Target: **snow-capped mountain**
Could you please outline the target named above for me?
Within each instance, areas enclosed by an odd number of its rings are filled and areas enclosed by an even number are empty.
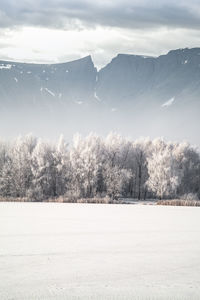
[[[32,64],[0,61],[0,110],[1,124],[0,135],[14,135],[18,133],[32,132],[38,134],[49,134],[56,135],[60,132],[71,134],[77,131],[85,133],[92,130],[100,133],[104,133],[110,130],[116,130],[132,136],[145,135],[157,136],[161,135],[177,139],[188,139],[193,142],[200,143],[198,135],[200,100],[200,48],[186,49],[171,50],[168,54],[155,57],[119,54],[107,65],[98,72],[95,67],[90,56],[71,62],[59,64]]]

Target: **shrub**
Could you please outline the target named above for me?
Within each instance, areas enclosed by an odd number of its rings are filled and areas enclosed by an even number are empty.
[[[194,193],[189,193],[187,194],[183,194],[185,195],[181,196],[181,199],[186,200],[197,200],[195,201],[199,200],[198,195]]]
[[[200,208],[200,201],[198,200],[187,200],[179,199],[176,199],[172,200],[161,200],[157,202],[157,205],[161,205],[178,206],[199,206]]]

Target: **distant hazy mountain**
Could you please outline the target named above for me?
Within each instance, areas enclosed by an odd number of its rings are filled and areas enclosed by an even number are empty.
[[[96,69],[94,66],[90,56],[89,56],[82,59],[68,63],[48,65],[42,64],[31,64],[7,62],[0,61],[0,104],[7,107],[10,104],[23,106],[25,105],[30,107],[36,105],[42,106],[51,102],[66,104],[68,102],[74,102],[74,103],[90,99],[94,94],[94,88],[96,77]]]
[[[115,99],[119,102],[128,100],[131,101],[136,101],[136,99],[148,98],[157,99],[162,105],[164,101],[172,98],[179,99],[179,98],[198,97],[200,89],[199,80],[200,82],[200,48],[195,48],[193,49],[182,49],[171,51],[166,55],[159,56],[158,58],[133,55],[128,55],[120,54],[112,60],[110,64],[109,64],[99,72],[97,88],[99,96],[108,101]]]
[[[74,132],[79,131],[85,134],[90,131],[96,131],[101,134],[114,130],[134,137],[141,136],[155,136],[160,135],[179,140],[186,139],[200,145],[199,131],[200,93],[200,47],[192,49],[180,49],[171,51],[167,54],[157,57],[150,57],[134,55],[119,54],[106,66],[98,72],[94,65],[90,56],[71,62],[59,64],[31,64],[0,61],[0,135],[5,136],[14,136],[20,133],[26,133],[31,131],[35,134],[50,137],[55,137],[61,132],[70,137]]]

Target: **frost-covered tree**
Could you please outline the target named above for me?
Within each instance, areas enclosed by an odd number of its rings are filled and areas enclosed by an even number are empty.
[[[149,189],[153,191],[160,199],[166,196],[174,195],[179,184],[181,179],[181,174],[178,169],[176,161],[173,155],[173,150],[170,146],[165,144],[163,140],[155,140],[154,143],[154,149],[152,155],[147,160],[149,177],[147,181],[147,185]]]
[[[11,157],[7,157],[5,162],[1,169],[0,184],[0,195],[3,197],[11,197],[16,195],[14,181],[14,175],[12,166],[12,162],[10,158]]]
[[[133,152],[134,150],[133,159],[133,163],[134,165],[132,169],[134,176],[133,175],[134,183],[134,187],[135,197],[139,199],[144,198],[145,200],[147,191],[146,184],[145,184],[148,178],[147,159],[148,155],[149,157],[149,152],[151,152],[151,141],[148,139],[138,139],[140,140],[136,140],[133,144]]]
[[[70,167],[69,154],[67,149],[67,145],[64,139],[63,135],[61,135],[55,150],[53,154],[55,163],[55,173],[56,195],[59,196],[64,195],[67,191],[69,187],[70,177],[71,176],[70,171]]]
[[[182,177],[178,192],[181,195],[183,195],[191,193],[200,195],[200,158],[199,154],[196,149],[192,147],[187,143],[178,143],[174,145],[174,149],[173,154],[177,161],[177,167],[182,173]]]
[[[13,175],[12,162],[10,156],[10,152],[9,154],[10,148],[5,143],[1,141],[0,144],[0,195],[4,197],[9,197],[11,196],[14,189],[13,188]]]
[[[123,196],[124,192],[123,187],[125,186],[128,181],[130,177],[130,173],[129,171],[125,169],[121,169],[117,166],[113,166],[112,168],[108,168],[106,174],[106,179],[105,177],[106,183],[106,192],[108,196],[112,199],[117,199],[118,197]]]
[[[56,161],[54,155],[55,151],[54,147],[48,144],[41,141],[38,141],[38,142],[33,152],[32,157],[32,165],[31,163],[32,168],[33,178],[32,185],[29,191],[30,197],[34,197],[32,198],[39,200],[44,199],[50,197],[55,197],[57,196],[56,191]]]
[[[28,135],[24,137],[25,138],[21,137],[17,138],[14,143],[12,147],[10,152],[11,152],[10,156],[11,158],[12,170],[13,178],[12,178],[14,190],[12,191],[12,195],[15,197],[25,197],[27,192],[29,189],[31,185],[33,177],[32,173],[31,164],[31,159],[32,153],[36,145],[37,141],[32,135]]]
[[[105,143],[105,158],[103,171],[104,173],[104,178],[106,185],[106,192],[113,200],[126,193],[123,187],[128,185],[128,181],[130,180],[131,174],[127,166],[131,145],[131,143],[119,135],[112,133],[107,136]]]
[[[100,138],[93,134],[91,134],[84,139],[80,135],[76,135],[74,139],[73,147],[70,152],[70,159],[72,170],[72,180],[71,184],[73,189],[74,189],[77,196],[84,197],[93,197],[96,195],[98,188],[97,184],[103,184],[99,182],[102,163],[102,154],[103,156],[102,147],[102,143]]]
[[[111,133],[105,138],[101,138],[95,134],[90,134],[84,138],[79,135],[75,136],[72,145],[68,147],[63,137],[61,136],[58,143],[52,144],[39,140],[31,135],[17,138],[13,143],[7,143],[0,141],[0,197],[27,197],[33,200],[40,200],[62,196],[80,198],[85,197],[103,197],[107,195],[113,199],[120,197],[132,197],[140,199],[155,196],[160,198],[165,197],[173,198],[184,195],[184,197],[191,194],[200,196],[200,156],[198,150],[185,143],[178,143],[166,142],[162,139],[157,139],[152,141],[148,139],[142,139],[134,141],[130,141],[115,133]]]

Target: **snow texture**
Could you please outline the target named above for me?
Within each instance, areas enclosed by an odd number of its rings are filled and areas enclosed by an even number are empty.
[[[91,299],[118,300],[147,299],[172,300],[199,300],[200,290],[200,210],[196,208],[151,206],[141,205],[102,205],[39,203],[0,203],[0,294],[2,300],[15,299],[15,300],[28,299],[46,300],[50,299],[85,300]]]

